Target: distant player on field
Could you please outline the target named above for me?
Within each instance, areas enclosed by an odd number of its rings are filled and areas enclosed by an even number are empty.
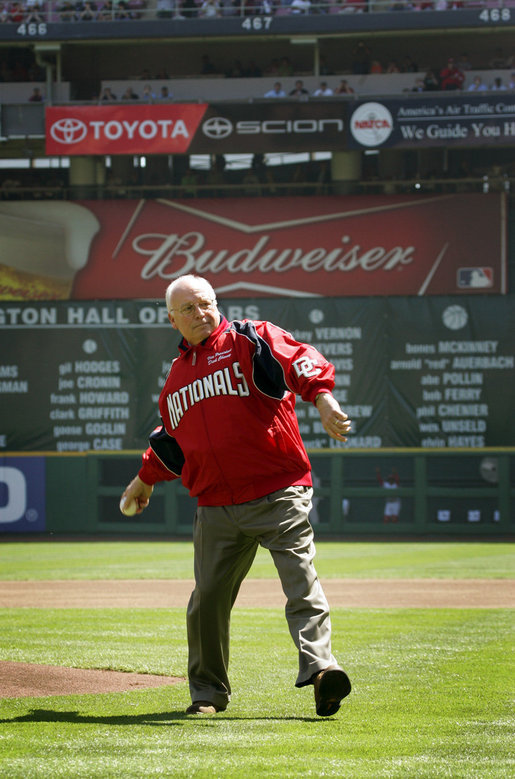
[[[383,513],[383,522],[385,523],[398,521],[401,507],[401,502],[400,498],[391,496],[386,500]],[[389,490],[396,490],[399,486],[399,476],[395,468],[392,468],[390,474],[383,480],[379,466],[376,469],[377,478],[382,487]]]

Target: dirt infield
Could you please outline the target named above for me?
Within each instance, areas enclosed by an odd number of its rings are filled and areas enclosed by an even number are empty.
[[[501,579],[325,579],[322,583],[331,607],[394,608],[432,608],[445,607],[454,608],[475,607],[484,608],[515,607],[515,580]],[[86,581],[75,580],[71,581],[0,581],[0,608],[28,607],[35,608],[161,608],[186,607],[193,585],[193,580],[98,580]],[[251,608],[256,607],[283,607],[285,599],[278,579],[247,579],[243,582],[235,607]]]
[[[515,580],[480,580],[419,579],[415,580],[328,579],[322,582],[331,607],[357,608],[515,608]],[[0,608],[163,608],[186,607],[194,582],[186,580],[122,580],[96,581],[0,581]],[[173,677],[95,670],[76,669],[43,665],[0,661],[0,698],[37,697],[115,692],[170,685],[182,680]],[[246,608],[268,608],[284,606],[285,600],[278,580],[247,580],[243,583],[235,607]]]

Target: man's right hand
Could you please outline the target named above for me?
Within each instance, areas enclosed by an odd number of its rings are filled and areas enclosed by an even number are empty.
[[[133,499],[135,500],[138,505],[137,514],[141,513],[148,505],[154,488],[153,485],[146,485],[137,475],[129,484],[126,488],[121,497],[121,501],[128,503]]]

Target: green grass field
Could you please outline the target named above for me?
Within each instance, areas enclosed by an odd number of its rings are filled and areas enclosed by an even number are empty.
[[[176,579],[193,578],[193,552],[191,542],[147,541],[109,541],[83,542],[60,541],[36,543],[17,541],[0,544],[0,580],[119,579]],[[316,565],[320,578],[512,578],[515,574],[514,552],[515,544],[496,542],[424,542],[416,543],[394,542],[334,542],[318,541]],[[267,551],[260,549],[248,576],[255,578],[276,578],[276,570]]]
[[[237,609],[233,611],[231,673],[234,695],[227,712],[202,718],[184,716],[189,700],[187,685],[112,694],[0,700],[0,777],[243,777],[450,777],[511,777],[515,775],[513,696],[513,610],[505,609],[332,609],[333,650],[350,674],[354,687],[335,718],[316,718],[311,688],[295,689],[296,653],[281,609]],[[186,672],[185,616],[183,609],[0,609],[0,659],[184,676]],[[46,543],[10,542],[0,546],[0,575],[2,579],[191,578],[191,548],[189,543],[135,542]],[[319,543],[317,565],[321,577],[374,577],[386,579],[394,577],[507,578],[513,576],[513,545],[502,543]],[[265,554],[260,554],[249,576],[276,576]]]

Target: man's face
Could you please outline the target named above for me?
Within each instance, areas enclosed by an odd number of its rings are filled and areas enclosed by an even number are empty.
[[[210,335],[218,326],[220,322],[220,316],[212,290],[200,281],[183,284],[174,291],[171,301],[171,308],[168,313],[168,318],[173,327],[178,330],[191,345],[197,345]]]

